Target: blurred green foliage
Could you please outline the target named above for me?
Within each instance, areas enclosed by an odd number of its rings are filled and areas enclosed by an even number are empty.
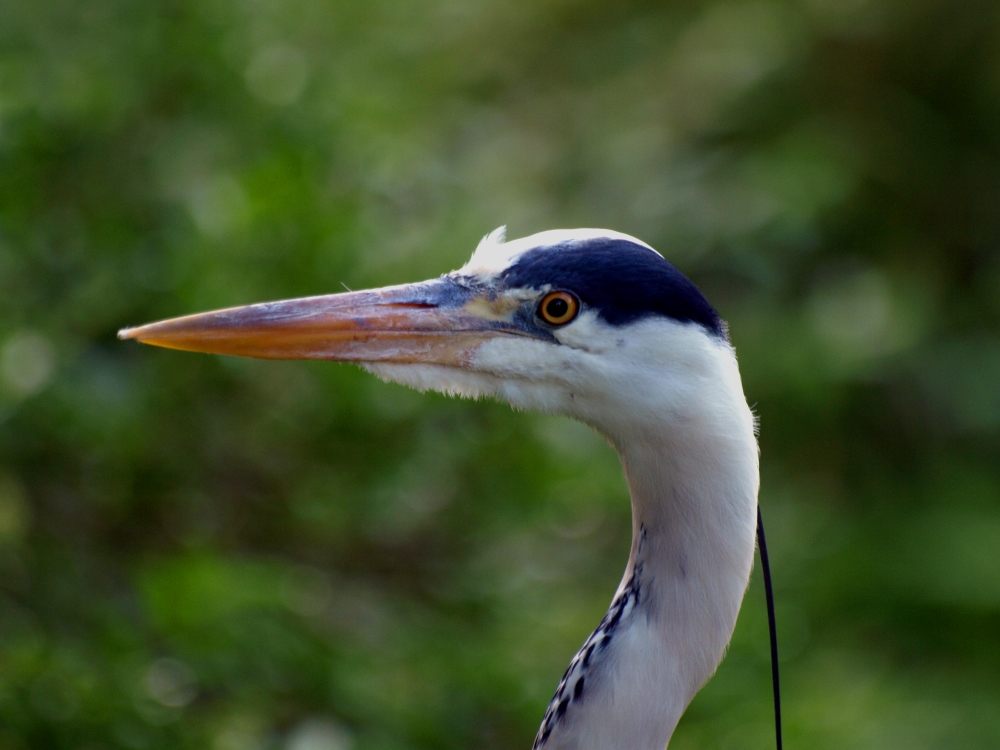
[[[597,437],[570,422],[408,392],[341,365],[235,360],[146,349],[114,340],[118,327],[203,309],[428,278],[462,264],[484,232],[507,222],[513,237],[556,226],[609,226],[647,239],[696,280],[730,322],[749,398],[762,418],[763,502],[774,552],[790,748],[995,748],[1000,744],[1000,7],[992,0],[368,0],[87,0],[0,0],[0,748],[362,750],[527,748],[565,664],[605,610],[627,556],[630,510],[615,456]],[[759,582],[754,581],[728,659],[682,721],[672,749],[771,747],[766,627]]]

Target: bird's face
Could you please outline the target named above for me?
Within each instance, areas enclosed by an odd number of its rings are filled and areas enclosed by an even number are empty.
[[[519,408],[571,415],[611,433],[616,416],[640,422],[647,399],[663,405],[665,381],[681,406],[685,389],[699,382],[699,368],[729,346],[719,317],[694,286],[656,252],[636,239],[604,230],[556,230],[505,243],[500,230],[486,237],[464,268],[434,280],[379,289],[258,304],[178,318],[121,331],[120,337],[169,348],[263,358],[340,360],[357,363],[384,378],[415,387],[471,397],[495,396]]]

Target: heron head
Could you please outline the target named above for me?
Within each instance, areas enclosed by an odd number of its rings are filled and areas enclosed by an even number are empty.
[[[553,230],[505,243],[502,228],[485,237],[465,267],[433,280],[378,289],[257,304],[181,317],[121,331],[118,337],[175,349],[275,359],[321,359],[354,362],[386,379],[421,389],[471,397],[494,396],[516,407],[573,416],[611,433],[616,418],[642,421],[647,402],[683,411],[684,401],[722,354],[733,359],[722,321],[697,288],[673,266],[646,244],[629,236],[604,230]]]

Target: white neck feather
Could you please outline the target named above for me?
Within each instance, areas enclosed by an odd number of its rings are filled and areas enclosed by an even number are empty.
[[[722,372],[704,380],[679,411],[676,403],[637,431],[631,418],[628,433],[617,432],[611,424],[602,426],[620,455],[632,498],[633,536],[629,562],[608,616],[574,660],[536,738],[536,748],[547,750],[664,750],[684,710],[721,661],[732,634],[753,561],[758,483],[758,458],[752,415],[747,407],[732,352],[727,350]],[[609,624],[621,610],[607,643],[601,647]],[[590,646],[596,645],[588,664],[583,664]],[[586,682],[580,691],[575,688],[581,677]],[[560,717],[558,704],[568,699]]]

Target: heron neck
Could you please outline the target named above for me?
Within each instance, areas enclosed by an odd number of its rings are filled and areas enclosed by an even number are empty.
[[[618,452],[631,494],[633,526],[631,550],[626,570],[608,613],[571,662],[549,706],[535,742],[535,750],[664,750],[689,702],[717,668],[731,637],[753,562],[759,477],[754,418],[746,403],[733,349],[702,340],[696,330],[680,326],[666,331],[674,337],[669,356],[628,367],[607,398],[578,399],[574,415],[603,432]],[[663,350],[663,343],[649,342],[648,350]]]
[[[659,432],[613,441],[619,453],[632,495],[633,531],[631,551],[625,574],[605,618],[573,659],[545,715],[534,746],[535,750],[664,750],[687,705],[716,668],[731,637],[753,560],[758,476],[756,446],[751,418],[743,420],[743,428],[706,435]]]
[[[619,591],[638,585],[642,606],[635,627],[638,637],[625,643],[635,654],[624,654],[621,663],[638,674],[619,674],[624,688],[628,682],[641,687],[634,696],[638,713],[646,716],[650,750],[662,750],[689,702],[718,667],[733,631],[753,562],[758,481],[757,449],[752,430],[745,427],[708,434],[694,429],[655,432],[617,445],[632,498],[633,532],[629,561]]]

